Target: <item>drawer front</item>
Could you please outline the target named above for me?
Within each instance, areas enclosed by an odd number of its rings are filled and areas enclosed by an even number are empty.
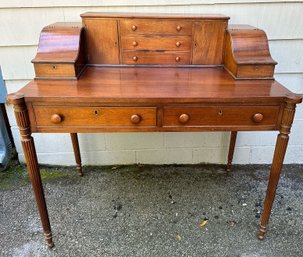
[[[177,36],[167,37],[144,36],[130,36],[128,37],[122,37],[121,41],[123,50],[162,50],[185,51],[190,51],[191,47],[191,37],[189,36],[183,36],[175,37]]]
[[[87,127],[100,127],[104,126],[119,127],[132,127],[137,126],[141,127],[148,126],[156,126],[156,108],[124,107],[70,107],[56,106],[52,107],[40,106],[33,106],[37,127],[50,126],[55,126],[59,127],[61,126],[70,127],[74,126]]]
[[[171,64],[175,65],[186,64],[190,64],[190,53],[188,52],[146,52],[134,51],[131,51],[127,52],[123,52],[122,57],[122,63],[125,64],[160,64],[158,63],[165,64]]]
[[[278,120],[280,107],[278,106],[210,106],[205,107],[186,107],[184,108],[180,107],[164,108],[164,115],[163,126],[187,126],[191,127],[204,126],[275,126]]]
[[[120,27],[121,35],[138,34],[164,34],[187,35],[192,35],[192,22],[188,21],[180,20],[176,21],[166,20],[160,20],[154,21],[156,20],[142,19],[124,19],[120,21]]]
[[[75,69],[73,64],[60,64],[54,63],[56,64],[40,63],[35,63],[34,65],[35,73],[37,78],[42,77],[75,77]]]

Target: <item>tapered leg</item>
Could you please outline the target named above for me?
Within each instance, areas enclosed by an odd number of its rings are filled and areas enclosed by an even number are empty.
[[[41,181],[40,173],[37,158],[34,142],[31,133],[30,124],[29,120],[28,113],[23,97],[19,95],[11,95],[9,99],[14,105],[14,108],[17,124],[19,128],[21,137],[21,141],[27,165],[27,167],[36,200],[37,205],[41,220],[45,238],[49,247],[52,248],[54,245],[52,240],[52,236],[48,213],[44,195],[43,187]]]
[[[76,168],[79,176],[83,176],[81,161],[81,158],[79,145],[77,133],[70,133],[74,152],[74,154],[77,167]]]
[[[279,181],[281,170],[283,163],[287,147],[291,125],[292,124],[295,111],[295,105],[291,103],[287,103],[283,114],[281,127],[279,135],[278,134],[275,150],[272,164],[270,173],[266,195],[264,202],[263,212],[261,217],[260,226],[258,234],[258,238],[263,241],[266,231],[266,227],[268,223],[270,216],[274,199],[276,194],[276,189]]]
[[[234,152],[237,136],[237,131],[232,131],[230,137],[230,143],[229,148],[228,159],[226,167],[226,170],[227,172],[231,171],[233,156],[234,156]]]

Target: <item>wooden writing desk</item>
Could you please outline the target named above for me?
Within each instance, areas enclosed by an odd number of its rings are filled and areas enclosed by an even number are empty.
[[[33,61],[35,68],[36,78],[18,92],[8,96],[8,101],[14,105],[15,115],[20,131],[22,144],[45,236],[49,247],[53,246],[51,231],[32,133],[71,133],[78,173],[82,175],[80,152],[76,133],[83,132],[154,131],[232,131],[227,166],[228,171],[231,167],[237,131],[247,131],[274,130],[279,131],[259,230],[258,238],[263,240],[269,218],[294,116],[296,104],[301,102],[301,97],[292,93],[273,79],[275,63],[270,56],[266,35],[263,31],[249,26],[233,26],[227,27],[228,17],[220,15],[140,15],[87,13],[82,15],[83,24],[71,23],[57,23],[46,27],[42,30],[37,54]]]

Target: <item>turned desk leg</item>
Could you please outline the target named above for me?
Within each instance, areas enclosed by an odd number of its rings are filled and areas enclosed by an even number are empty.
[[[226,170],[227,172],[231,171],[233,156],[234,156],[234,152],[237,136],[237,131],[231,131],[230,140],[229,150],[228,155],[228,159],[226,167]]]
[[[18,127],[19,127],[21,137],[21,141],[27,165],[27,167],[36,200],[37,205],[41,220],[45,238],[50,249],[54,246],[52,239],[52,236],[48,213],[46,204],[44,194],[37,158],[34,141],[31,135],[30,123],[29,121],[28,112],[24,100],[22,96],[15,95],[14,98],[10,98],[12,103],[14,104],[14,110]]]
[[[74,154],[77,167],[76,168],[79,176],[83,176],[81,161],[81,158],[79,145],[77,133],[70,133],[74,152]]]
[[[274,199],[276,194],[276,189],[278,184],[283,163],[287,147],[291,125],[293,121],[295,110],[295,105],[291,103],[287,102],[283,115],[281,125],[280,132],[277,138],[275,150],[272,164],[270,173],[266,195],[264,202],[263,212],[261,218],[259,231],[258,236],[259,240],[263,240],[266,232],[266,227],[269,221],[270,216]]]

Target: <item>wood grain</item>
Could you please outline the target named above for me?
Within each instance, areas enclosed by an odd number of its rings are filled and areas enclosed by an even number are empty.
[[[80,151],[78,137],[77,133],[72,133],[70,134],[73,148],[75,159],[77,167],[76,167],[78,175],[81,176],[83,176],[81,160],[81,156]]]
[[[191,37],[189,36],[161,36],[140,35],[136,36],[126,36],[121,38],[121,46],[123,50],[148,50],[152,51],[159,50],[184,51],[190,51],[191,49]],[[136,44],[133,43],[135,42]]]
[[[156,34],[163,35],[161,34],[183,35],[192,35],[192,21],[176,20],[177,21],[172,20],[150,19],[120,19],[120,26],[121,36],[129,35],[136,34],[134,35],[141,34]],[[137,26],[135,30],[132,29],[133,26]]]
[[[263,240],[265,235],[274,200],[276,193],[276,189],[278,184],[283,163],[288,143],[289,139],[290,130],[293,122],[295,111],[296,106],[290,102],[286,102],[285,108],[283,114],[281,122],[280,132],[278,136],[274,153],[272,165],[268,182],[268,185],[264,202],[264,209],[261,218],[259,231],[258,236],[259,240]]]
[[[43,28],[41,33],[37,53],[33,60],[36,77],[40,79],[59,78],[72,78],[76,79],[80,74],[85,65],[86,61],[85,39],[81,23],[55,23]]]
[[[227,26],[227,22],[223,21],[220,22],[216,21],[198,21],[194,23],[193,47],[192,58],[192,64],[222,64],[223,53],[223,49],[225,36],[225,31]]]
[[[236,143],[237,135],[237,131],[231,131],[230,138],[229,150],[228,155],[226,169],[227,172],[230,172],[232,167],[232,162],[234,154],[235,147]]]
[[[233,74],[235,78],[273,78],[274,69],[276,64],[277,64],[272,58],[269,51],[268,41],[265,32],[261,30],[251,26],[243,26],[237,25],[235,26],[229,26],[227,30],[225,49],[224,64],[227,69]]]
[[[31,135],[31,131],[29,119],[24,97],[20,94],[9,95],[10,102],[14,104],[14,110],[17,123],[20,133],[22,146],[26,161],[28,171],[29,175],[32,185],[42,225],[44,233],[45,238],[47,242],[49,248],[52,248],[54,245],[52,238],[52,234],[49,220],[47,208],[44,195],[43,186],[41,180],[40,172],[33,138]]]
[[[163,51],[165,52],[151,51],[146,52],[144,51],[124,51],[122,54],[122,63],[125,64],[138,65],[147,64],[149,65],[162,63],[160,64],[167,64],[176,65],[189,64],[190,62],[190,52],[185,52]]]
[[[83,24],[86,29],[87,46],[88,54],[88,64],[119,64],[119,54],[118,31],[118,25],[116,19],[83,19]]]
[[[129,127],[138,126],[156,126],[156,108],[125,107],[127,108],[111,107],[82,107],[44,106],[34,106],[34,111],[36,119],[37,127],[49,126],[64,127],[71,127],[76,126],[89,127],[94,126],[98,127],[109,126],[115,127],[122,126],[131,126]],[[141,121],[137,125],[131,122],[131,115],[138,115],[141,117]],[[52,122],[51,117],[54,113],[62,117],[62,121],[58,123]]]
[[[250,103],[254,104],[261,103],[281,103],[287,98],[296,103],[301,102],[301,97],[293,93],[274,80],[234,80],[232,76],[221,67],[213,68],[156,67],[88,67],[84,72],[79,80],[71,80],[67,81],[53,80],[46,81],[40,80],[32,81],[19,91],[31,102],[58,102],[73,103],[112,103],[165,103],[226,102]]]
[[[121,13],[115,12],[87,12],[80,15],[83,18],[96,18],[100,17],[115,18],[115,17],[120,18],[127,18],[131,19],[136,18],[144,19],[148,18],[157,19],[174,19],[187,20],[202,19],[206,20],[210,19],[223,20],[228,20],[229,18],[230,17],[220,14],[210,14],[190,13],[188,14],[176,13],[125,13],[119,12]]]
[[[259,126],[270,125],[274,128],[277,128],[280,106],[211,106],[202,107],[170,107],[164,108],[163,127],[172,126],[186,126],[193,127],[209,125],[214,126],[231,126],[235,125],[239,130],[241,126]],[[253,117],[257,113],[262,113],[264,117],[263,121],[258,123],[254,122]],[[184,114],[190,116],[188,122],[182,124],[179,120],[179,117]]]

